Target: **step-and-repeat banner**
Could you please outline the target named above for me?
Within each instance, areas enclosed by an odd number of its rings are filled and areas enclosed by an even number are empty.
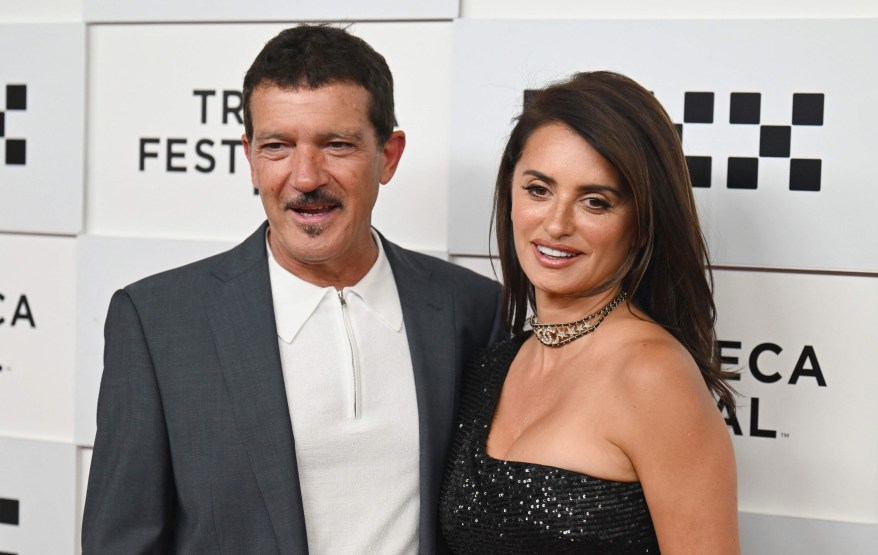
[[[76,240],[72,238],[0,234],[0,260],[4,261],[0,282],[0,437],[18,437],[52,441],[73,442],[75,300]]]
[[[0,232],[75,234],[82,229],[84,107],[85,103],[85,26],[81,24],[47,24],[43,25],[0,25],[0,164]]]
[[[315,3],[271,1],[254,7],[226,2],[153,2],[83,0],[85,24],[0,24],[0,243],[0,467],[0,553],[74,553],[100,380],[103,323],[111,292],[138,278],[226,249],[252,232],[265,219],[242,148],[241,79],[261,46],[288,23],[240,23],[284,19],[378,20],[350,27],[385,56],[395,76],[398,120],[409,141],[398,172],[380,194],[373,221],[386,236],[421,251],[459,255],[454,259],[487,272],[488,224],[497,160],[526,91],[581,70],[610,69],[626,73],[654,91],[679,126],[715,264],[721,347],[726,366],[740,370],[741,409],[728,423],[738,457],[742,511],[858,523],[878,523],[878,410],[867,396],[878,386],[874,371],[878,258],[878,220],[870,215],[878,194],[871,166],[878,107],[869,97],[878,87],[877,21],[447,21],[458,16],[458,1],[373,2],[339,1]],[[809,520],[811,554],[821,553],[845,537],[874,537],[874,528],[825,528]],[[759,546],[803,530],[777,516],[770,521],[742,520]]]
[[[316,2],[305,0],[266,0],[256,3],[244,3],[231,0],[189,0],[182,2],[175,0],[156,0],[146,3],[135,0],[84,0],[85,19],[90,22],[150,21],[154,22],[165,21],[183,22],[228,21],[239,22],[243,21],[364,20],[423,20],[452,19],[459,14],[459,0],[408,0],[401,2],[394,0],[371,0],[364,2],[357,0],[323,0]]]
[[[0,436],[0,514],[0,552],[7,554],[75,554],[78,545],[77,514],[77,449],[72,443],[57,443],[4,437]]]
[[[262,206],[250,183],[249,167],[240,142],[243,131],[241,85],[245,72],[265,42],[286,26],[276,25],[102,25],[89,28],[89,116],[87,206],[87,231],[92,234],[176,238],[200,238],[238,241],[250,234],[265,219]],[[358,23],[351,29],[385,56],[394,75],[398,122],[409,140],[398,171],[391,182],[382,187],[373,220],[382,233],[419,249],[446,250],[448,176],[452,23],[448,22],[416,23]],[[412,207],[426,207],[415,214]]]
[[[873,170],[878,107],[871,97],[878,86],[878,54],[876,21],[623,21],[557,22],[552,21],[456,21],[453,91],[452,172],[449,187],[449,251],[464,261],[489,254],[489,218],[499,156],[527,92],[580,71],[608,69],[627,74],[654,92],[680,130],[714,264],[742,269],[715,272],[721,352],[728,368],[740,370],[741,407],[736,419],[728,419],[738,458],[741,509],[749,512],[855,522],[878,522],[878,411],[872,399],[878,387],[876,344],[878,289],[873,273],[878,271],[878,178]],[[821,270],[817,273],[779,273],[771,269]]]
[[[714,264],[878,272],[878,219],[872,214],[878,191],[873,165],[878,106],[871,97],[878,86],[878,53],[875,21],[675,21],[505,22],[464,20],[456,22],[453,98],[452,178],[450,184],[449,251],[458,254],[488,254],[486,226],[500,152],[522,105],[524,92],[581,71],[609,69],[629,75],[656,94],[681,132]]]

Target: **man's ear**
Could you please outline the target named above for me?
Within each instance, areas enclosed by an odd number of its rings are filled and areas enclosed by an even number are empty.
[[[400,130],[396,130],[391,135],[384,145],[382,151],[382,165],[380,179],[380,184],[385,184],[389,182],[395,173],[406,145],[406,139],[404,131]]]

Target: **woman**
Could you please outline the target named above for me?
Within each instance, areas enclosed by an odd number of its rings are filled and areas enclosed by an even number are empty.
[[[714,397],[733,412],[733,393],[720,366],[714,331],[715,314],[706,252],[679,138],[668,116],[650,92],[623,75],[593,71],[544,89],[528,102],[513,131],[503,155],[496,184],[494,216],[505,284],[505,322],[518,337],[493,347],[469,369],[461,404],[460,420],[445,478],[440,509],[444,535],[455,552],[509,553],[738,553],[736,474],[730,438]],[[534,331],[522,333],[527,319]],[[526,319],[529,305],[535,316]]]

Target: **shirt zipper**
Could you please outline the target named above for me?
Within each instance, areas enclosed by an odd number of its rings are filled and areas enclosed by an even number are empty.
[[[347,304],[342,291],[338,289],[337,294],[340,301],[343,319],[346,333],[350,349],[353,383],[353,420],[360,420],[360,378],[359,357],[350,320]]]

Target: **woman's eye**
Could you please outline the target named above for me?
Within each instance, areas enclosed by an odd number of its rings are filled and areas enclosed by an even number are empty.
[[[585,199],[585,203],[588,208],[595,209],[603,210],[608,208],[612,205],[604,199],[595,197],[589,197]]]
[[[548,193],[548,189],[542,185],[536,184],[530,184],[523,187],[526,192],[531,196],[536,197],[545,197]]]

